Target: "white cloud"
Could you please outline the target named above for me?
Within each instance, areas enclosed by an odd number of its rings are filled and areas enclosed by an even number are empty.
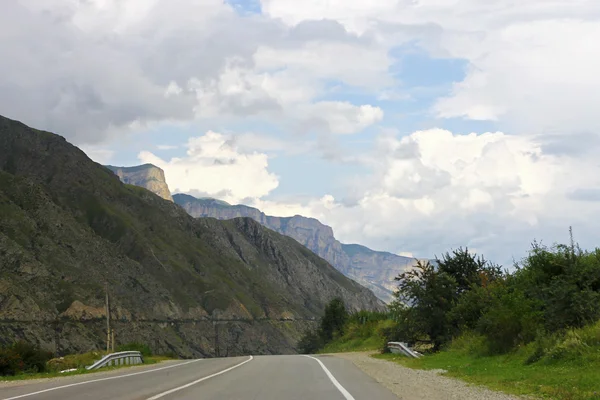
[[[597,170],[582,171],[582,165],[589,165],[590,161],[544,153],[539,143],[531,139],[507,135],[501,132],[463,135],[456,135],[444,130],[434,129],[419,132],[400,138],[387,134],[380,137],[379,145],[371,157],[372,174],[363,178],[369,183],[357,202],[349,207],[340,200],[328,196],[299,203],[255,202],[256,206],[268,213],[276,212],[287,215],[296,213],[317,218],[333,227],[337,237],[343,242],[364,244],[379,250],[396,251],[400,248],[420,257],[428,257],[458,246],[476,247],[486,255],[500,262],[508,263],[513,255],[520,257],[534,238],[550,241],[564,240],[569,224],[584,232],[589,230],[589,217],[600,212],[600,203],[593,201],[580,202],[569,199],[565,196],[576,188],[598,185]]]
[[[315,116],[296,114],[296,109],[319,109],[318,99],[329,91],[324,81],[334,78],[347,84],[365,88],[389,83],[387,49],[346,34],[340,26],[320,21],[308,27],[288,27],[264,16],[243,17],[223,0],[92,0],[83,2],[68,0],[8,0],[0,14],[0,43],[5,57],[12,62],[0,64],[0,107],[6,115],[37,127],[61,133],[77,144],[94,144],[130,131],[161,122],[174,123],[208,118],[219,119],[231,123],[253,115],[293,132],[314,128],[328,134],[329,125],[322,117],[316,122],[304,119]],[[348,119],[337,124],[345,132],[365,126],[364,105],[358,104],[331,118]],[[40,47],[39,37],[44,37],[44,45]]]
[[[240,152],[227,136],[209,130],[204,136],[190,138],[187,144],[187,152],[185,157],[164,160],[150,152],[144,151],[138,155],[140,162],[153,164],[163,169],[168,183],[173,192],[186,193],[219,198],[231,203],[239,203],[248,198],[258,198],[266,195],[278,186],[278,177],[268,171],[268,158],[266,154],[256,152],[248,153]]]
[[[159,150],[173,150],[179,148],[179,146],[173,145],[156,145],[156,148]]]
[[[595,105],[600,101],[600,55],[596,38],[600,36],[600,19],[596,0],[531,0],[525,3],[508,0],[483,1],[479,0],[401,0],[382,0],[375,3],[362,0],[305,1],[300,8],[294,0],[261,0],[262,7],[272,18],[280,18],[291,27],[307,20],[331,19],[340,22],[349,32],[376,37],[390,48],[410,40],[415,40],[436,56],[465,59],[470,62],[465,80],[457,83],[450,95],[435,102],[434,111],[439,117],[463,117],[476,120],[493,120],[512,133],[525,134],[548,132],[575,132],[585,130],[599,131],[600,126]]]
[[[323,91],[316,81],[310,79],[307,75],[297,74],[288,69],[271,73],[259,72],[244,65],[239,59],[229,60],[217,79],[199,80],[195,79],[190,81],[189,86],[196,94],[198,101],[196,111],[199,117],[213,117],[221,115],[259,115],[265,118],[275,118],[299,131],[317,130],[339,134],[348,134],[355,133],[382,120],[383,112],[380,108],[370,105],[356,105],[343,101],[312,101]]]
[[[100,164],[107,165],[111,163],[112,158],[114,154],[113,150],[100,146],[87,146],[83,146],[79,148],[91,159],[96,162]]]

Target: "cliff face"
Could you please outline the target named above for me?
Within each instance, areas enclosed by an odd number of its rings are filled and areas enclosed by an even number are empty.
[[[144,164],[144,165],[132,167],[127,167],[105,166],[114,172],[120,179],[124,183],[133,185],[145,188],[166,200],[173,201],[168,185],[166,181],[164,172],[162,169],[151,164]]]
[[[32,129],[18,122],[0,117],[0,344],[16,338],[25,339],[59,351],[85,351],[104,346],[104,282],[108,283],[111,296],[112,316],[118,343],[146,341],[155,351],[170,351],[189,357],[224,355],[294,353],[298,336],[320,316],[326,303],[335,297],[341,297],[351,309],[382,309],[382,303],[368,290],[347,278],[296,241],[265,228],[250,218],[241,218],[225,221],[192,218],[182,208],[143,189],[122,183],[113,172],[89,160],[84,153],[57,135]]]
[[[396,285],[394,278],[408,267],[412,266],[417,262],[412,258],[400,256],[391,253],[374,251],[364,246],[343,244],[335,239],[332,228],[321,223],[316,219],[299,216],[289,217],[275,217],[266,215],[258,209],[242,205],[230,205],[224,202],[213,199],[197,199],[191,196],[183,194],[175,194],[174,199],[175,203],[180,205],[191,215],[197,218],[202,217],[210,217],[225,220],[240,217],[249,217],[270,229],[295,239],[334,266],[340,272],[370,289],[381,299],[386,302],[391,301]]]

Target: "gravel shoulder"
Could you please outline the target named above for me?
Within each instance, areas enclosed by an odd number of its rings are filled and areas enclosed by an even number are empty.
[[[371,377],[394,393],[400,399],[409,400],[522,400],[526,397],[519,397],[497,392],[484,388],[470,385],[462,381],[440,375],[440,371],[411,369],[389,361],[381,360],[370,357],[371,352],[358,352],[354,353],[339,353],[331,355],[349,360]]]

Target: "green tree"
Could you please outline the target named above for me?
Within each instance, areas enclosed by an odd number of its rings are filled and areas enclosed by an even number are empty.
[[[452,334],[448,318],[448,314],[457,298],[457,284],[455,279],[447,273],[437,271],[433,265],[429,262],[418,261],[416,266],[394,278],[399,282],[398,291],[398,300],[408,305],[409,309],[405,311],[405,316],[410,316],[403,323],[408,324],[405,329],[412,332],[421,332],[429,337],[434,346],[434,351],[438,349],[451,338]]]
[[[299,353],[304,354],[314,354],[318,352],[324,345],[321,340],[321,337],[317,331],[313,330],[308,330],[300,340],[297,345]]]
[[[343,333],[344,326],[349,316],[344,303],[342,299],[338,298],[335,298],[326,306],[324,314],[321,320],[319,333],[321,338],[324,343],[331,341],[334,337],[334,335],[342,335]]]
[[[482,256],[477,256],[476,254],[469,252],[468,248],[461,248],[452,251],[452,254],[448,253],[443,254],[441,259],[435,258],[438,265],[438,271],[442,273],[446,273],[455,279],[457,286],[457,291],[459,295],[470,290],[474,287],[486,286],[491,282],[502,277],[503,273],[501,267],[491,263]]]

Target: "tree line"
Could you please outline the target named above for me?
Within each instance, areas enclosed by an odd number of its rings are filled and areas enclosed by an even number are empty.
[[[474,335],[483,339],[483,352],[491,354],[506,353],[541,338],[559,334],[597,322],[600,318],[600,249],[585,251],[574,243],[571,235],[571,243],[547,246],[534,242],[527,256],[508,270],[464,248],[455,249],[435,258],[434,262],[418,262],[416,266],[395,277],[398,284],[395,299],[389,306],[385,317],[394,323],[378,333],[385,336],[384,341],[396,340],[438,351],[459,336]],[[307,334],[300,343],[300,351],[318,350],[334,337],[343,335],[350,318],[338,299],[334,308],[330,304],[326,310],[318,331]]]

